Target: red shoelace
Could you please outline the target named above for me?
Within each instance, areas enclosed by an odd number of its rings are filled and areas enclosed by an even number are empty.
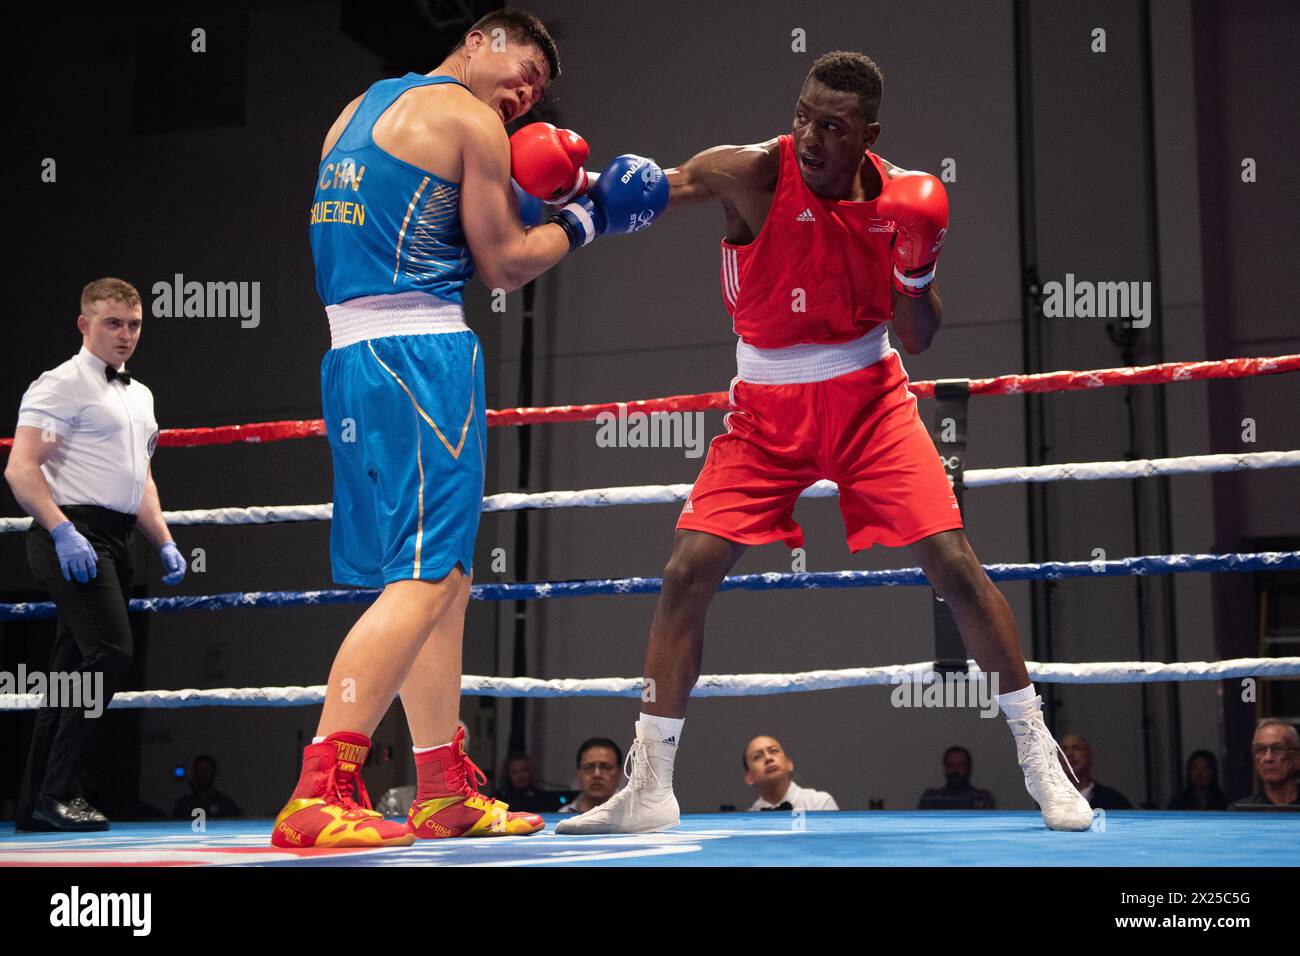
[[[355,810],[359,809],[373,811],[372,804],[359,771],[343,771],[340,766],[336,765],[333,780],[335,793],[346,810]],[[359,793],[360,801],[354,800],[354,784],[355,792]]]
[[[489,804],[495,804],[495,799],[487,797],[478,791],[477,787],[485,785],[487,781],[486,774],[462,751],[460,755],[461,765],[458,772],[461,777],[459,792],[466,798],[477,798]]]

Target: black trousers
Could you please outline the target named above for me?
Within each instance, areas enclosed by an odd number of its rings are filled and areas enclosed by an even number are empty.
[[[133,573],[135,516],[96,506],[72,505],[61,508],[79,532],[89,540],[98,557],[97,576],[85,584],[64,579],[51,535],[35,521],[27,534],[27,555],[30,568],[58,608],[57,630],[48,668],[49,672],[103,672],[104,711],[127,675],[134,646],[126,610]],[[86,717],[84,708],[43,706],[39,709],[15,816],[20,825],[30,819],[37,797],[43,794],[62,799],[81,796],[80,777],[83,759],[92,743],[98,721]]]

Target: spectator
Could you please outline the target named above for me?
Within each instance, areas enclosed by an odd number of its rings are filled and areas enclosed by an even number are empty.
[[[623,776],[622,771],[623,755],[621,749],[611,740],[601,737],[593,737],[583,742],[578,749],[577,758],[578,780],[580,792],[576,800],[558,809],[560,813],[583,813],[605,802],[620,788]]]
[[[192,792],[175,803],[172,813],[174,819],[192,819],[194,810],[199,809],[205,812],[207,818],[242,817],[242,811],[232,799],[216,789],[217,763],[210,755],[198,755],[194,760],[190,777],[188,782]]]
[[[496,788],[493,797],[513,807],[521,807],[537,813],[558,812],[568,795],[568,791],[547,789],[544,783],[538,780],[531,756],[522,752],[512,752],[507,757],[502,770],[502,785]]]
[[[742,754],[742,763],[745,770],[744,781],[758,791],[759,797],[750,808],[751,811],[772,810],[834,811],[840,810],[831,794],[799,787],[792,779],[794,764],[778,741],[768,736],[758,736],[751,740]]]
[[[1265,719],[1259,723],[1253,737],[1252,750],[1256,774],[1263,784],[1262,789],[1252,796],[1236,801],[1228,809],[1266,809],[1284,806],[1300,806],[1300,790],[1294,777],[1300,762],[1300,735],[1292,724],[1276,719]]]
[[[1094,809],[1115,810],[1126,810],[1133,809],[1131,802],[1120,792],[1095,781],[1092,776],[1093,756],[1090,743],[1081,735],[1071,734],[1062,738],[1060,745],[1069,764],[1066,772],[1069,777],[1069,767],[1073,768],[1074,777],[1077,777],[1076,787]]]
[[[918,810],[995,810],[994,796],[988,791],[972,787],[970,780],[973,763],[969,751],[960,746],[953,746],[944,752],[943,763],[946,784],[943,788],[926,790],[919,801]]]
[[[1219,811],[1227,809],[1227,801],[1221,790],[1218,777],[1217,761],[1214,755],[1206,750],[1197,750],[1188,758],[1185,788],[1170,800],[1169,810],[1188,811]]]
[[[494,797],[510,802],[512,795],[525,795],[537,791],[535,784],[535,772],[531,757],[525,752],[510,752],[504,762],[500,779],[501,783],[495,790]]]

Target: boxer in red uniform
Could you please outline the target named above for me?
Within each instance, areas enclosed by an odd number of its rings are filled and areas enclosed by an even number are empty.
[[[966,647],[985,673],[996,674],[1028,789],[1051,829],[1082,830],[1091,826],[1092,812],[1056,761],[1058,746],[1041,718],[1041,701],[1029,680],[1013,615],[968,545],[954,495],[887,333],[890,322],[903,348],[914,355],[929,348],[941,324],[942,306],[933,278],[949,220],[945,190],[935,177],[902,169],[874,154],[884,79],[874,61],[859,53],[833,52],[816,60],[799,93],[790,133],[757,145],[712,147],[668,172],[671,207],[712,200],[721,202],[725,217],[721,278],[723,298],[739,340],[730,411],[683,509],[650,632],[644,673],[650,692],[637,725],[627,787],[601,806],[557,826],[556,833],[642,832],[670,828],[680,821],[671,779],[689,694],[700,674],[706,611],[721,581],[748,546],[780,541],[797,548],[804,539],[791,514],[802,490],[821,478],[836,481],[850,549],[912,545],[931,585],[952,609]]]

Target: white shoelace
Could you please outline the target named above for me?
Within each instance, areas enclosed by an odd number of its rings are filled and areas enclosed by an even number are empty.
[[[651,777],[656,785],[660,782],[647,753],[643,740],[639,736],[630,747],[624,765],[624,772],[629,778],[629,790],[642,790],[649,789],[649,781],[646,776]]]
[[[1078,779],[1063,749],[1041,722],[1031,717],[1024,720],[1030,735],[1032,745],[1030,749],[1029,759],[1034,768],[1045,776],[1048,784],[1053,783],[1049,765],[1055,761],[1056,753],[1051,751],[1050,756],[1045,756],[1042,738],[1044,734],[1050,739],[1055,750],[1059,752],[1064,759],[1066,768],[1077,784]]]

